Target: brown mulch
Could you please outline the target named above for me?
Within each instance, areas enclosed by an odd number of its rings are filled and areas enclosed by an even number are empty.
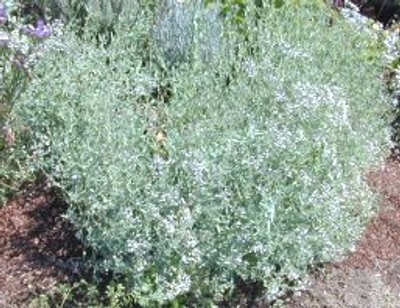
[[[33,298],[39,294],[49,291],[60,283],[79,279],[83,251],[81,243],[75,238],[72,226],[62,217],[68,207],[55,192],[45,184],[31,185],[22,193],[0,209],[0,308],[19,307],[26,307]]]
[[[382,204],[380,210],[373,220],[368,226],[364,233],[363,237],[358,244],[357,251],[350,256],[343,264],[345,266],[350,266],[355,268],[360,267],[364,268],[369,266],[373,266],[378,261],[391,261],[400,257],[400,163],[397,161],[388,161],[384,167],[380,170],[372,173],[370,177],[370,186],[382,195]]]

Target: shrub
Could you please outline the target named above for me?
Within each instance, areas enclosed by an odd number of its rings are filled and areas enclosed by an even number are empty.
[[[384,114],[387,109],[387,100],[379,79],[381,71],[380,59],[367,59],[361,51],[371,45],[368,37],[339,21],[329,28],[324,12],[306,7],[283,10],[267,7],[259,12],[258,28],[250,19],[244,20],[251,31],[246,39],[225,28],[224,48],[206,64],[198,54],[199,47],[193,49],[194,62],[183,62],[179,69],[171,69],[166,77],[152,61],[144,65],[142,47],[152,26],[152,18],[146,15],[117,29],[115,39],[106,51],[89,42],[81,42],[66,33],[67,51],[51,53],[35,71],[39,76],[15,107],[15,117],[34,131],[29,149],[37,156],[36,166],[45,170],[64,191],[70,203],[68,217],[79,231],[78,235],[95,253],[90,261],[97,270],[124,274],[128,288],[140,303],[149,306],[180,299],[189,294],[199,307],[219,300],[233,286],[236,278],[262,282],[269,298],[295,286],[290,283],[304,275],[310,264],[338,259],[353,245],[376,206],[375,197],[367,188],[363,178],[369,168],[382,162],[387,144],[388,130]],[[170,84],[168,101],[154,94],[161,84]]]
[[[221,49],[221,40],[223,28],[222,21],[219,16],[219,11],[215,6],[214,8],[202,9],[204,5],[203,1],[186,1],[163,0],[159,5],[156,11],[154,25],[152,28],[152,40],[162,56],[165,63],[168,67],[174,67],[188,60],[194,51],[193,49],[197,47],[201,50],[200,54],[202,61],[207,62]]]

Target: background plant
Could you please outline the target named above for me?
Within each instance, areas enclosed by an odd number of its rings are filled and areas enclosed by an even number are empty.
[[[74,26],[69,29],[75,32],[81,39],[84,33],[91,38],[95,37],[99,44],[101,39],[103,44],[109,44],[114,32],[114,27],[119,21],[121,16],[135,15],[136,10],[154,11],[158,1],[150,0],[129,1],[129,0],[40,0],[21,0],[26,6],[30,7],[34,6],[43,11],[46,11],[51,18],[61,19],[65,25]]]
[[[364,177],[369,168],[380,163],[386,154],[388,139],[387,119],[383,116],[388,109],[383,87],[378,80],[381,72],[380,56],[365,62],[365,55],[359,52],[370,45],[370,37],[339,21],[329,28],[325,11],[315,6],[281,10],[269,6],[259,9],[257,24],[250,18],[243,20],[250,32],[245,38],[224,22],[222,46],[214,56],[205,62],[197,39],[188,53],[191,60],[182,62],[178,68],[171,67],[166,75],[159,65],[146,58],[150,52],[161,58],[166,56],[152,43],[146,51],[141,47],[153,39],[147,35],[154,26],[154,15],[146,11],[122,18],[115,28],[115,36],[107,48],[89,41],[82,41],[67,32],[64,37],[66,50],[51,52],[35,71],[42,78],[34,80],[14,109],[15,122],[28,126],[32,132],[29,150],[36,158],[35,167],[46,171],[63,190],[71,205],[68,216],[78,230],[78,236],[95,252],[88,261],[99,272],[109,271],[123,275],[126,288],[141,305],[154,306],[169,302],[182,305],[187,296],[198,306],[206,306],[218,301],[232,289],[236,279],[262,282],[267,297],[272,298],[295,286],[295,282],[305,274],[310,264],[338,259],[353,245],[376,206],[375,197],[366,187]],[[153,92],[159,84],[171,84],[168,103]]]
[[[46,48],[51,47],[46,45],[44,41],[51,33],[50,26],[45,24],[44,20],[38,19],[34,25],[28,25],[24,23],[27,16],[17,16],[14,14],[18,8],[19,3],[15,1],[0,2],[0,205],[4,202],[6,195],[11,191],[15,190],[23,179],[27,181],[28,175],[24,170],[22,159],[23,155],[16,147],[17,142],[22,144],[22,140],[17,140],[13,127],[11,126],[9,117],[14,105],[33,77],[31,70],[36,62],[45,52]]]

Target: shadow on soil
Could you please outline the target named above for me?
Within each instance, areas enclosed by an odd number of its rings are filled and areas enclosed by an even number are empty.
[[[81,243],[75,238],[72,226],[62,217],[68,207],[55,193],[44,185],[33,185],[0,209],[0,308],[17,307],[24,307],[28,301],[39,294],[49,291],[61,282],[73,282],[80,278],[83,251]]]

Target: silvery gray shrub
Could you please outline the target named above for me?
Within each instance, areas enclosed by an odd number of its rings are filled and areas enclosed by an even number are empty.
[[[377,204],[375,195],[367,189],[364,177],[370,168],[381,163],[387,152],[388,134],[387,121],[382,115],[387,109],[387,99],[380,79],[382,63],[359,51],[370,48],[370,37],[339,21],[335,26],[327,27],[324,12],[314,9],[278,10],[266,8],[261,15],[258,27],[251,31],[253,46],[232,31],[239,53],[224,47],[212,67],[197,57],[165,77],[158,66],[144,66],[142,45],[153,26],[151,16],[125,29],[107,50],[78,40],[67,33],[65,39],[71,51],[63,53],[52,52],[36,71],[41,77],[24,94],[14,110],[14,117],[35,132],[30,149],[35,155],[35,166],[46,170],[65,193],[71,205],[67,217],[74,225],[79,235],[101,258],[91,260],[96,270],[107,270],[123,274],[128,278],[127,287],[142,306],[152,307],[191,295],[198,299],[196,307],[210,307],[207,297],[215,303],[234,286],[235,277],[262,282],[266,289],[265,295],[272,299],[295,287],[292,282],[305,275],[310,264],[336,260],[354,245]],[[172,83],[175,92],[169,104],[160,104],[151,94],[154,76]],[[169,36],[195,50],[202,37],[195,32],[187,37]],[[168,156],[162,155],[157,135],[142,133],[152,128],[166,131],[165,146]],[[222,76],[229,74],[232,66],[237,68],[237,80],[226,89]],[[181,45],[177,54],[172,43],[166,51],[192,59]],[[192,25],[196,30],[198,13],[193,13],[187,29],[175,28],[183,33]],[[249,47],[258,47],[257,56],[242,57]]]
[[[156,47],[160,52],[169,67],[175,66],[189,60],[196,48],[202,60],[206,61],[216,55],[221,48],[223,29],[223,25],[219,15],[219,10],[215,7],[206,7],[202,0],[186,1],[163,0],[160,4],[156,14],[154,26],[152,30],[152,38]]]

